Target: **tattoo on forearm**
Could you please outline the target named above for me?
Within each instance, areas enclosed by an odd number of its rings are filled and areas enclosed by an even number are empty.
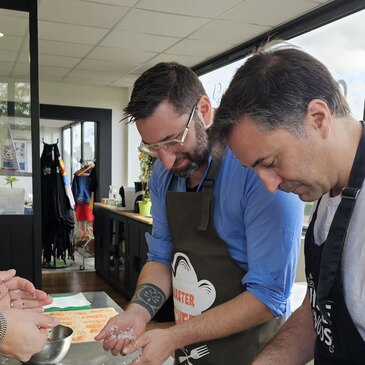
[[[140,305],[146,309],[150,314],[152,319],[157,312],[162,306],[166,300],[166,297],[163,291],[154,284],[149,283],[147,284],[143,284],[138,287],[130,303],[135,303]]]

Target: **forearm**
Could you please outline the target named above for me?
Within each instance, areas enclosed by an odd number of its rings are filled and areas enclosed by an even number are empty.
[[[166,297],[170,296],[172,291],[171,268],[164,264],[157,262],[147,262],[143,267],[138,279],[137,287],[143,284],[147,283],[151,283],[157,286],[165,293]]]
[[[157,262],[147,262],[143,268],[139,277],[135,294],[134,295],[128,308],[129,311],[132,311],[141,315],[145,318],[146,323],[151,320],[151,319],[164,303],[171,294],[171,268],[165,265]]]
[[[224,337],[246,330],[273,319],[273,316],[266,306],[260,302],[250,293],[247,291],[223,304],[209,310],[196,317],[168,329],[176,349],[190,344]]]
[[[277,334],[268,344],[253,363],[252,365],[271,365],[275,364],[286,365],[305,364],[310,361],[313,357],[314,346],[316,335],[313,327],[311,310],[310,305],[308,293],[301,307],[297,309],[283,326]]]

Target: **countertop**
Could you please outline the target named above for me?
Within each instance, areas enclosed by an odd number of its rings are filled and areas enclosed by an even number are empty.
[[[147,217],[140,214],[127,209],[114,206],[112,206],[100,203],[93,203],[96,207],[108,210],[121,215],[147,224],[152,225],[153,221],[151,217]]]
[[[113,356],[110,352],[106,352],[103,350],[101,342],[89,342],[85,343],[72,344],[68,353],[58,365],[82,365],[86,364],[91,365],[120,365],[123,363],[129,364],[134,358],[133,354],[126,356]],[[105,292],[83,292],[84,295],[91,304],[92,308],[99,308],[112,307],[119,313],[124,310],[116,304]],[[18,361],[0,356],[0,364],[13,365],[17,365],[22,364]],[[163,363],[163,365],[173,365],[173,359],[171,358]]]

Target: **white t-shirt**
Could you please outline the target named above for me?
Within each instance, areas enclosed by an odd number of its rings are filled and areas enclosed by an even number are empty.
[[[359,195],[349,224],[342,255],[342,275],[344,286],[344,291],[345,301],[354,323],[362,337],[365,341],[365,181],[363,187]],[[330,198],[327,194],[322,197],[320,205],[318,209],[317,218],[314,227],[314,237],[316,245],[320,245],[326,240],[334,215],[341,200],[341,196]]]

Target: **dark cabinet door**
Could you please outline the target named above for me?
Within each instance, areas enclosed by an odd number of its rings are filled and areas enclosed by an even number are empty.
[[[11,268],[15,268],[17,272],[17,275],[24,277],[33,282],[36,286],[40,287],[35,274],[35,269],[33,259],[35,256],[35,249],[33,243],[33,236],[34,232],[33,221],[33,216],[0,216],[0,270],[6,270]]]
[[[134,293],[137,283],[140,272],[143,266],[147,259],[147,243],[145,237],[145,232],[151,232],[153,226],[146,224],[130,219],[128,219],[127,222],[128,231],[127,240],[127,249],[128,271],[128,286],[127,295],[130,299]]]
[[[106,213],[105,210],[95,206],[94,211],[94,226],[95,248],[95,266],[96,272],[104,278],[106,277],[106,272],[104,272],[103,267],[105,245],[106,239],[105,239],[108,234],[106,225],[105,224]]]
[[[140,272],[147,259],[147,251],[148,251],[145,233],[152,231],[152,225],[140,222],[112,211],[106,208],[95,205],[94,212],[95,219],[94,223],[95,249],[95,266],[97,273],[129,299],[133,296],[137,283]]]

